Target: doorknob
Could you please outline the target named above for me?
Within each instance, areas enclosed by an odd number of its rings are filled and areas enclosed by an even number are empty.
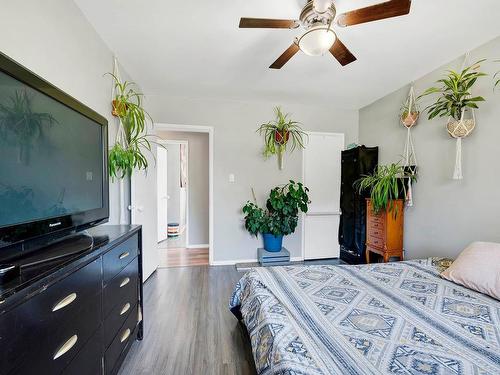
[[[133,210],[137,210],[139,212],[143,212],[144,208],[142,205],[138,206],[129,205],[128,208],[131,212]]]

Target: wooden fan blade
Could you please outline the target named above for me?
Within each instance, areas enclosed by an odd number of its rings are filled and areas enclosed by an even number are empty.
[[[300,26],[300,22],[298,20],[278,19],[272,19],[250,18],[240,18],[239,28],[263,28],[286,29],[294,29]]]
[[[359,24],[395,17],[405,15],[410,12],[411,0],[391,0],[386,2],[351,11],[340,15],[337,20],[338,25],[344,27]]]
[[[300,49],[298,45],[294,42],[270,67],[268,68],[275,69],[281,69]]]
[[[338,38],[337,38],[335,42],[331,48],[330,47],[330,52],[338,61],[342,66],[344,66],[353,62],[357,60],[356,58]]]

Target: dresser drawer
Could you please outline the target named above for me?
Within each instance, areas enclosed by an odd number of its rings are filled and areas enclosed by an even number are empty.
[[[368,219],[367,221],[369,225],[371,224],[375,225],[376,224],[380,225],[384,225],[385,221],[385,218],[383,214],[374,215],[373,213],[369,213],[368,215]]]
[[[101,326],[78,353],[69,365],[63,372],[64,375],[98,375],[102,374],[102,353],[103,331]]]
[[[104,348],[108,348],[117,334],[120,328],[124,323],[130,314],[138,312],[133,310],[133,306],[138,303],[138,292],[137,288],[130,288],[130,293],[120,302],[112,309],[110,313],[106,318],[104,324]]]
[[[135,338],[135,329],[137,325],[137,306],[135,305],[131,308],[131,312],[128,317],[124,324],[121,328],[109,347],[105,353],[104,360],[105,374],[109,374],[113,372],[121,353],[129,348]]]
[[[30,310],[31,303],[26,303],[14,310],[13,314],[18,317],[18,321],[8,322],[17,328],[19,332],[10,332],[11,337],[7,338],[8,344],[7,356],[4,358],[2,353],[2,373],[19,375],[24,374],[33,374],[35,368],[37,374],[59,374],[67,366],[100,326],[101,312],[101,294],[98,294],[78,310],[74,310],[72,317],[66,317],[60,323],[56,320],[50,320],[51,325],[43,326],[37,322],[33,323],[36,319],[30,320]],[[1,321],[2,326],[6,323]]]
[[[25,374],[33,373],[33,368],[37,368],[39,374],[51,374],[60,372],[99,326],[101,318],[101,261],[98,259],[53,285],[44,291],[0,318],[0,373]],[[69,349],[57,359],[53,359],[56,353],[66,342]],[[69,340],[76,334],[76,339]],[[79,318],[85,315],[85,319]]]
[[[138,258],[134,258],[130,264],[129,264],[105,286],[104,291],[103,308],[104,318],[106,318],[116,306],[121,304],[121,306],[131,298],[134,294],[137,295],[138,283]]]
[[[138,237],[139,236],[135,235],[130,238],[121,244],[117,246],[108,252],[103,256],[103,273],[104,283],[106,283],[113,278],[138,255]]]
[[[383,240],[385,239],[385,229],[382,228],[382,229],[371,227],[373,226],[368,226],[367,231],[367,238],[377,238]]]
[[[31,359],[37,346],[33,338],[38,336],[40,333],[33,321],[29,319],[29,309],[23,309],[24,317],[20,312],[19,308],[9,313],[3,314],[0,318],[0,362],[1,374],[23,374],[27,373],[26,365]]]
[[[69,321],[75,320],[75,313],[88,304],[90,300],[94,300],[96,295],[100,292],[102,287],[101,276],[101,259],[99,258],[67,277],[63,279],[30,300],[30,304],[31,314],[36,321],[37,325],[43,325],[52,321],[56,321],[59,326]]]
[[[380,249],[384,249],[385,241],[382,239],[376,237],[368,236],[367,240],[367,244]]]
[[[381,230],[385,230],[385,226],[383,221],[381,220],[370,220],[371,218],[368,220],[367,227],[368,232],[371,229]]]

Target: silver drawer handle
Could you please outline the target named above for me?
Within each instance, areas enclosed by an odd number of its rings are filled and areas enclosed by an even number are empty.
[[[122,343],[126,340],[127,340],[130,335],[131,332],[130,329],[126,329],[122,335],[120,339],[121,344]]]
[[[54,361],[69,351],[76,343],[78,339],[78,337],[77,335],[73,335],[71,338],[66,341],[54,355],[53,358]]]
[[[119,259],[121,260],[129,256],[130,254],[129,252],[125,252],[119,255]]]
[[[120,315],[122,315],[126,313],[130,308],[131,304],[130,306],[130,303],[126,303],[123,307],[121,311],[120,310]]]
[[[124,287],[126,285],[130,282],[130,278],[129,277],[125,277],[120,284],[120,288]]]
[[[55,305],[52,309],[52,312],[55,312],[69,305],[76,300],[77,296],[77,294],[76,293],[72,293],[70,294],[61,300],[57,303]]]

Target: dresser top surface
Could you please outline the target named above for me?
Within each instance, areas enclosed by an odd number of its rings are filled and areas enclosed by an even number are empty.
[[[79,265],[89,262],[113,246],[132,236],[140,230],[140,226],[134,225],[101,225],[85,231],[93,237],[93,246],[85,250],[76,253],[67,247],[60,252],[55,259],[40,263],[36,265],[21,268],[21,272],[19,276],[4,283],[0,283],[0,314],[9,300],[22,298],[21,294],[31,294],[35,292],[37,288],[41,288],[53,281],[70,272]],[[37,258],[43,257],[45,249],[42,249],[37,252]],[[67,250],[67,254],[63,253]]]

